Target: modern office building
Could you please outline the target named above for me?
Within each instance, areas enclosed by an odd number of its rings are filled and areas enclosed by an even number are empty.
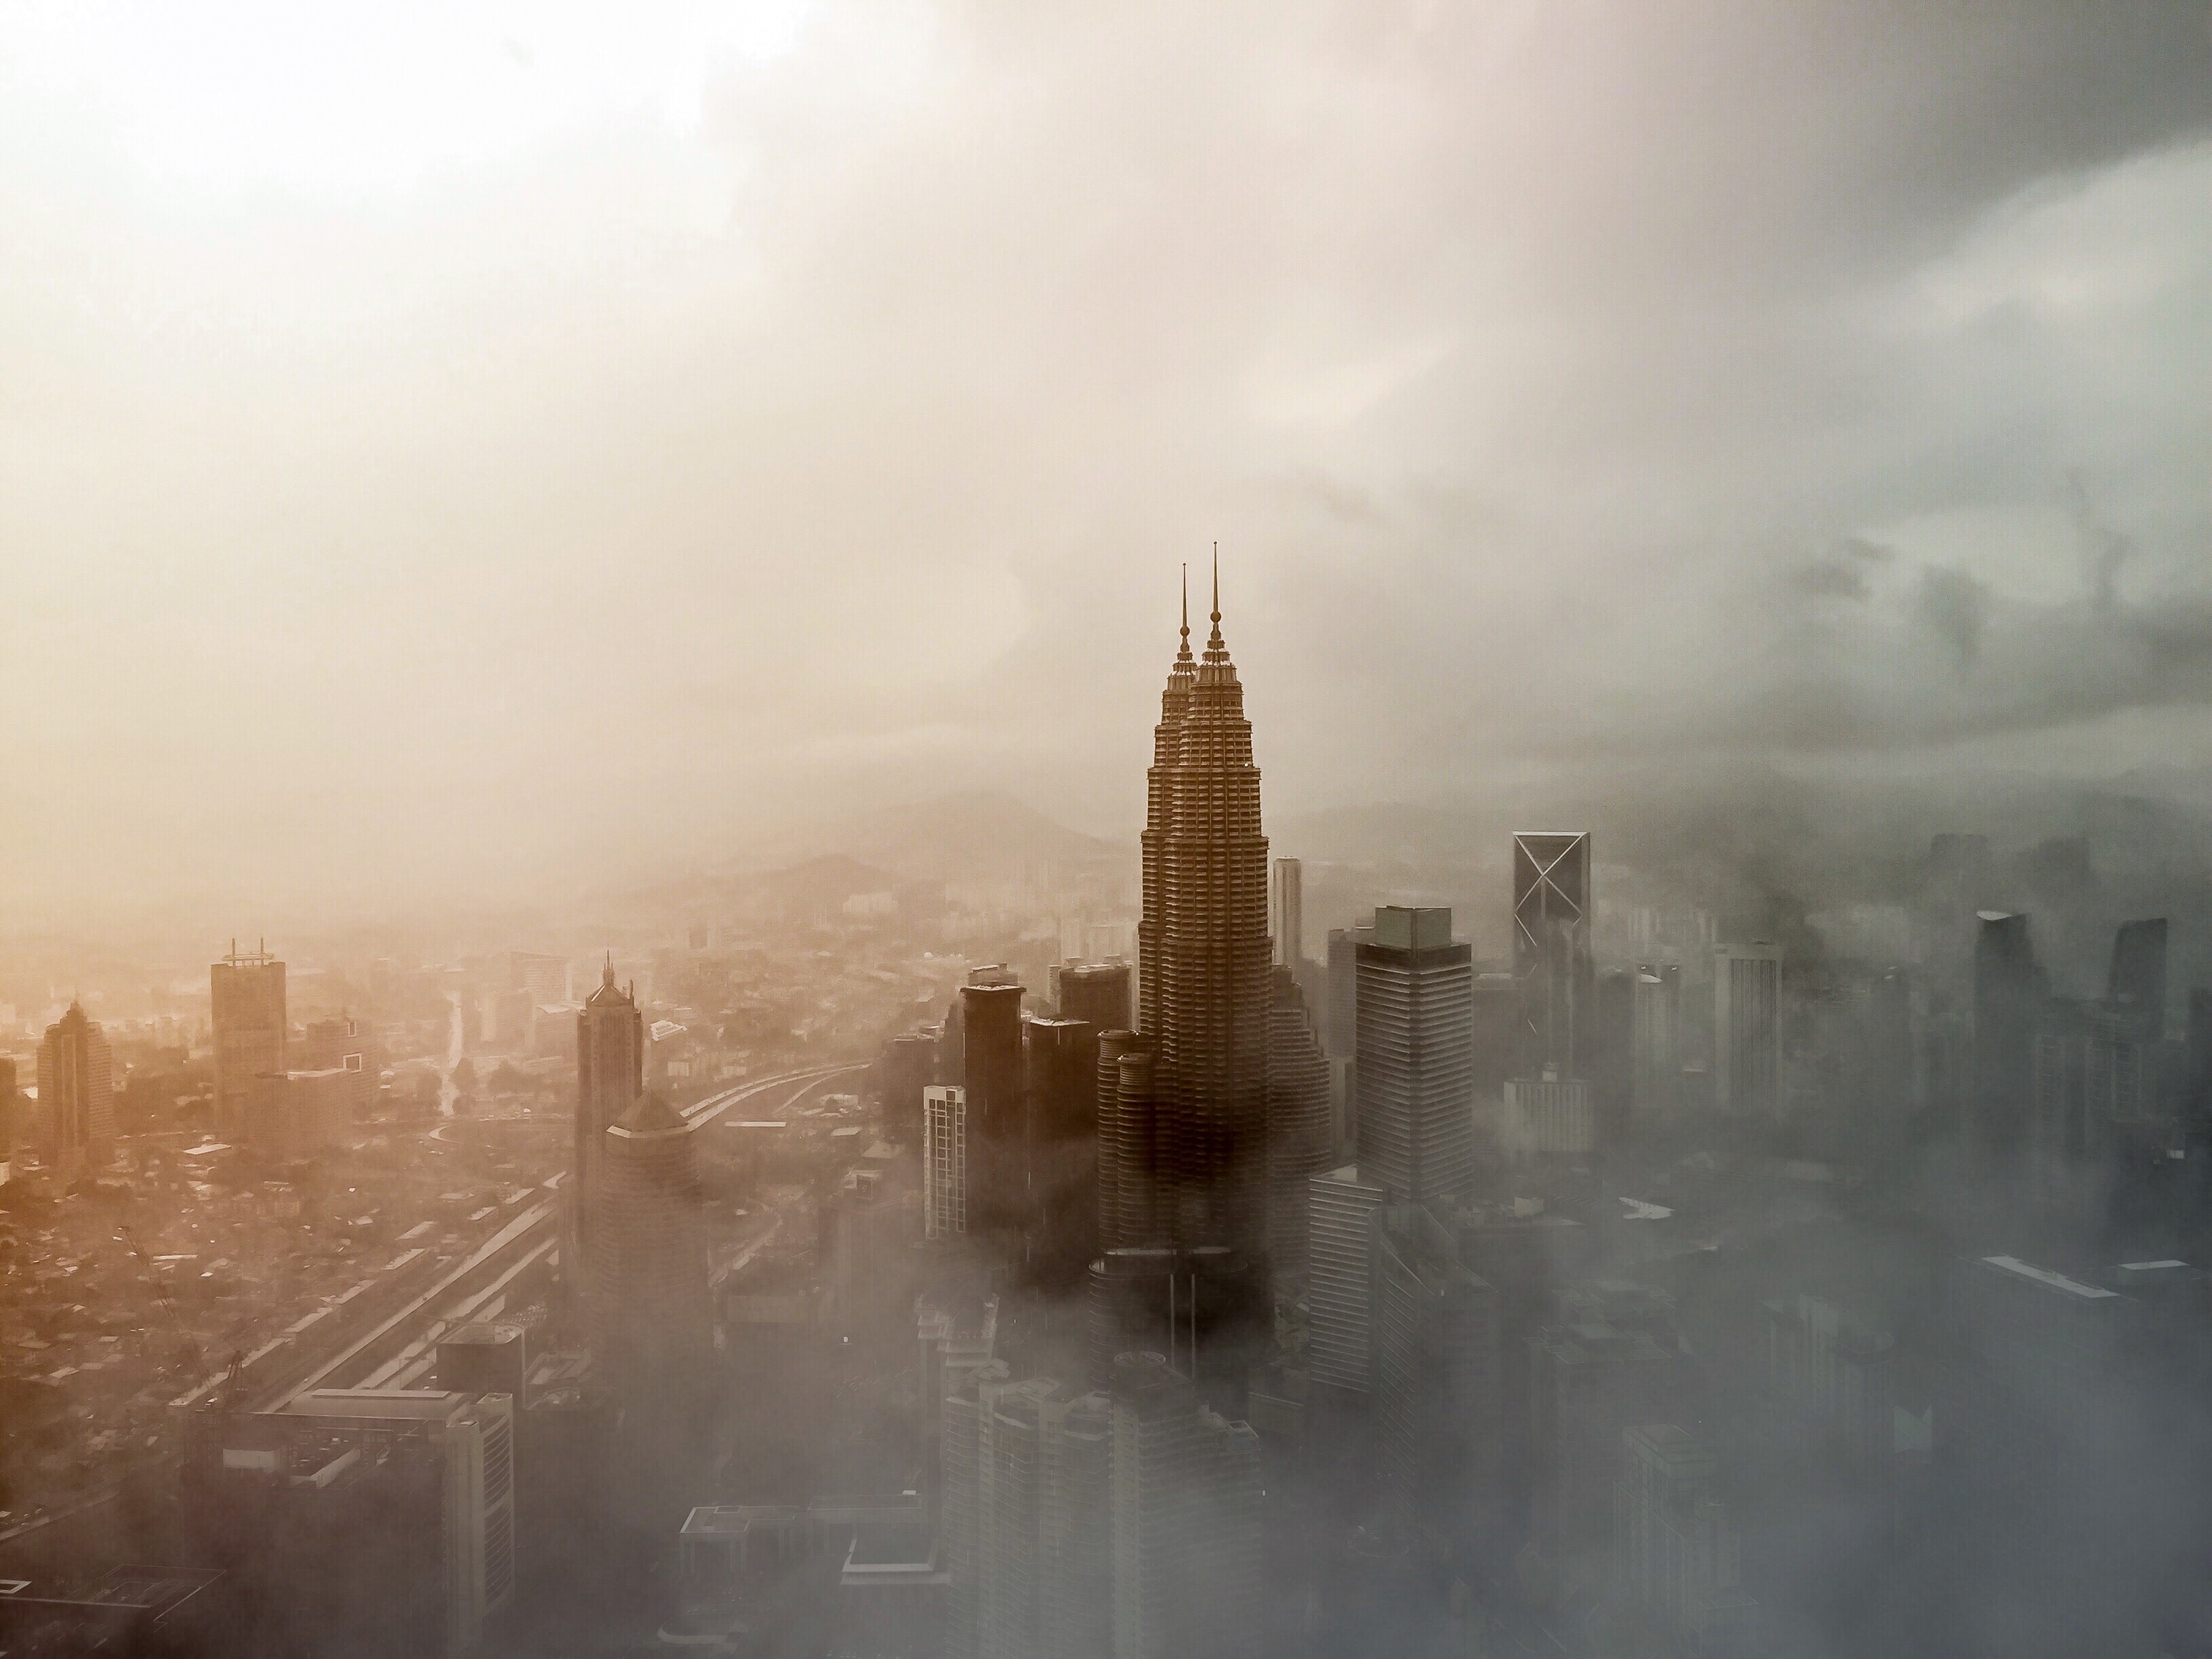
[[[966,1091],[960,1085],[936,1085],[924,1090],[924,1140],[923,1146],[925,1237],[932,1241],[965,1234],[968,1230],[968,1138]]]
[[[1715,1099],[1721,1111],[1736,1116],[1773,1115],[1781,1109],[1783,1083],[1781,1031],[1781,951],[1766,942],[1716,946],[1714,986]]]
[[[1584,1076],[1595,1010],[1595,984],[1591,951],[1590,841],[1585,832],[1516,832],[1512,838],[1514,970],[1521,1000],[1518,1075],[1535,1077],[1547,1064],[1568,1079]]]
[[[2128,1012],[2106,1002],[2084,1011],[2083,1095],[2086,1114],[2099,1126],[2142,1125],[2165,1114],[2159,1084],[2159,1046],[2138,1036],[2141,1027]]]
[[[1066,1018],[1029,1019],[1023,1024],[1026,1068],[1027,1128],[1033,1143],[1041,1146],[1058,1140],[1093,1138],[1097,1130],[1097,1075],[1099,1032],[1085,1020]]]
[[[1741,1540],[1718,1492],[1714,1458],[1694,1437],[1679,1425],[1657,1422],[1625,1430],[1621,1473],[1615,1485],[1613,1520],[1616,1583],[1623,1601],[1646,1625],[1692,1653],[1747,1653],[1758,1607],[1743,1587]]]
[[[1303,870],[1300,860],[1280,857],[1273,861],[1271,900],[1271,930],[1274,964],[1295,969],[1304,958]]]
[[[1240,684],[1221,633],[1217,569],[1212,631],[1200,660],[1191,656],[1188,623],[1164,690],[1148,781],[1146,826],[1142,836],[1143,903],[1139,961],[1139,1029],[1152,1043],[1158,1109],[1156,1136],[1172,1243],[1230,1244],[1254,1259],[1264,1256],[1267,1238],[1266,1060],[1269,1017],[1267,842],[1261,829],[1260,784]]]
[[[1357,1062],[1358,1164],[1364,1177],[1380,1185],[1392,1203],[1419,1203],[1465,1193],[1474,1172],[1473,969],[1469,946],[1452,941],[1449,909],[1384,907],[1376,910],[1373,937],[1358,945]]]
[[[1098,1236],[1102,1249],[1141,1246],[1154,1243],[1152,1197],[1155,1186],[1152,1136],[1153,1102],[1150,1050],[1141,1037],[1129,1030],[1108,1030],[1098,1039],[1096,1096],[1098,1127]]]
[[[607,1130],[635,1106],[643,1093],[646,1034],[642,1014],[633,992],[617,986],[611,955],[603,965],[602,981],[577,1013],[577,1091],[574,1130],[574,1170],[568,1194],[571,1235],[576,1246],[578,1283],[592,1283],[592,1255],[604,1177]]]
[[[1385,1191],[1355,1164],[1314,1177],[1310,1183],[1307,1367],[1315,1385],[1358,1395],[1368,1395],[1372,1382],[1372,1260],[1376,1213],[1387,1201]]]
[[[1273,970],[1268,1067],[1267,1148],[1270,1194],[1269,1247],[1275,1273],[1299,1273],[1305,1267],[1310,1179],[1332,1167],[1336,1152],[1329,1063],[1291,968],[1279,964]]]
[[[1973,958],[1973,1078],[1972,1117],[1975,1142],[1985,1155],[2008,1163],[2022,1151],[2028,1138],[2029,1114],[2033,1097],[2035,1035],[2043,1016],[2045,998],[2043,973],[2036,960],[2027,915],[1985,910],[1978,914]]]
[[[1125,962],[1096,962],[1065,964],[1060,969],[1057,1003],[1062,1018],[1085,1021],[1098,1032],[1127,1030],[1133,1026],[1131,966]]]
[[[2106,1002],[2128,1037],[2137,1042],[2154,1043],[2163,1040],[2166,1033],[2166,1010],[2168,991],[2168,926],[2166,917],[2127,921],[2117,930],[2110,958]]]
[[[375,1103],[381,1061],[374,1034],[363,1029],[359,1020],[343,1011],[337,1015],[305,1023],[300,1040],[287,1046],[289,1067],[296,1072],[346,1071],[353,1075],[350,1110],[356,1117],[365,1116]]]
[[[1014,1659],[1046,1652],[1082,1659],[1104,1659],[1112,1651],[1112,1425],[1107,1396],[1100,1393],[1074,1394],[1048,1377],[1010,1381],[1005,1363],[994,1361],[957,1379],[943,1404],[946,1457],[943,1511],[951,1594],[948,1655]]]
[[[934,1031],[925,1029],[901,1033],[887,1041],[877,1065],[877,1085],[884,1110],[885,1135],[895,1142],[909,1147],[919,1144],[921,1135],[923,1091],[937,1079],[937,1039]]]
[[[1760,1303],[1756,1310],[1759,1323],[1759,1359],[1762,1394],[1787,1419],[1837,1449],[1857,1466],[1887,1471],[1894,1438],[1894,1343],[1890,1334],[1854,1317],[1836,1302],[1802,1292]]]
[[[1028,1126],[1022,1152],[1024,1182],[1023,1206],[1031,1268],[1063,1287],[1078,1282],[1097,1247],[1099,1129],[1097,1104],[1098,1032],[1086,1022],[1070,1018],[1026,1021]]]
[[[1498,1304],[1492,1287],[1461,1262],[1454,1231],[1424,1206],[1390,1206],[1380,1212],[1375,1247],[1373,1405],[1388,1487],[1401,1516],[1415,1522],[1449,1528],[1493,1517],[1498,1513],[1502,1368]]]
[[[1372,938],[1372,927],[1330,929],[1328,935],[1326,970],[1328,990],[1325,1038],[1332,1058],[1349,1060],[1354,1054],[1357,1037],[1356,1018],[1358,946],[1362,940]]]
[[[949,1577],[945,1631],[945,1659],[972,1659],[980,1651],[980,1545],[981,1489],[980,1463],[984,1414],[982,1389],[1006,1384],[1010,1376],[1005,1361],[988,1357],[979,1364],[944,1379],[937,1437],[939,1451],[937,1514],[940,1553]]]
[[[1473,1044],[1474,1058],[1474,1087],[1479,1101],[1492,1103],[1500,1097],[1504,1082],[1516,1073],[1520,1004],[1519,986],[1508,965],[1476,963],[1473,987]]]
[[[1200,1405],[1196,1394],[1159,1354],[1132,1352],[1116,1359],[1112,1391],[1113,1651],[1115,1659],[1181,1659],[1200,1654],[1235,1659],[1263,1652],[1261,1486],[1258,1437],[1247,1424],[1226,1420]]]
[[[90,1020],[79,1003],[73,1000],[60,1019],[46,1029],[38,1055],[39,1106],[43,1133],[42,1158],[64,1182],[109,1161],[115,1139],[112,1063],[109,1044],[98,1023]]]
[[[969,1224],[974,1231],[1018,1233],[1029,1220],[1027,1152],[1029,1140],[1027,1072],[1021,1005],[1026,991],[1008,969],[999,965],[973,969],[961,988],[963,1060],[962,1080],[966,1091]]]
[[[1598,1136],[1601,1143],[1615,1144],[1626,1133],[1634,1109],[1634,1001],[1636,975],[1629,969],[1611,969],[1597,975],[1595,1030],[1588,1072]]]
[[[1021,1659],[1041,1650],[1042,1635],[1042,1401],[1059,1390],[1050,1380],[1039,1378],[1020,1382],[986,1384],[981,1390],[978,1417],[976,1580],[977,1652],[986,1659]]]
[[[532,1354],[530,1345],[531,1326],[519,1322],[480,1321],[447,1328],[436,1344],[436,1367],[433,1376],[437,1389],[465,1395],[505,1395],[520,1402],[529,1397]]]
[[[1590,1082],[1582,1079],[1562,1079],[1553,1067],[1546,1067],[1540,1078],[1509,1079],[1503,1087],[1505,1136],[1516,1154],[1530,1158],[1585,1158],[1596,1147],[1597,1121]]]
[[[257,1078],[289,1069],[286,964],[262,949],[241,953],[234,939],[229,955],[210,966],[210,1015],[213,1031],[216,1129],[220,1133],[242,1138],[254,1101]]]
[[[1112,1481],[1113,1427],[1109,1397],[1099,1391],[1068,1398],[1065,1391],[1041,1403],[1040,1558],[1042,1577],[1041,1610],[1043,1629],[1054,1633],[1054,1650],[1069,1659],[1109,1659],[1112,1653],[1113,1568]]]
[[[1659,962],[1639,965],[1634,979],[1632,1019],[1632,1060],[1634,1110],[1638,1114],[1669,1114],[1680,1105],[1682,1059],[1680,1039],[1682,971],[1680,963]]]
[[[656,1093],[647,1091],[608,1128],[592,1266],[605,1352],[619,1381],[669,1376],[702,1357],[713,1343],[707,1252],[691,1127]]]
[[[210,1412],[187,1420],[184,1474],[186,1518],[213,1556],[232,1563],[255,1628],[254,1652],[305,1654],[365,1652],[460,1656],[480,1644],[487,1620],[512,1601],[514,1582],[514,1401],[508,1395],[381,1388],[313,1389],[270,1413]]]

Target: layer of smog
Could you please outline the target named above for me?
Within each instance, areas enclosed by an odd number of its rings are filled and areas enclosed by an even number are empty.
[[[0,1657],[10,1659],[2212,1659],[2212,21],[2200,3],[1005,6],[799,0],[631,7],[161,8],[0,7]]]

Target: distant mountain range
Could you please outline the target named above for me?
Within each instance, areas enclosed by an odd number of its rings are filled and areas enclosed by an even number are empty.
[[[976,789],[893,805],[811,824],[802,830],[775,837],[718,867],[722,870],[770,867],[834,852],[908,880],[961,879],[1018,872],[1022,866],[1045,864],[1081,866],[1135,857],[1136,846],[1103,839],[1071,829],[1007,792]]]

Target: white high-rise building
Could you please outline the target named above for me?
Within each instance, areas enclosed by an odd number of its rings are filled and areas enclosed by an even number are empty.
[[[1354,1164],[1312,1178],[1310,1183],[1308,1370],[1315,1383],[1364,1395],[1371,1388],[1372,1269],[1374,1216],[1385,1202],[1385,1192]]]
[[[931,1240],[965,1233],[967,1230],[968,1163],[966,1090],[961,1085],[931,1085],[924,1089],[925,1232]]]

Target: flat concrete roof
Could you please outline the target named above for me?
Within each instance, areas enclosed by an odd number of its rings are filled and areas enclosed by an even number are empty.
[[[1986,1264],[2052,1288],[2087,1299],[2100,1299],[2115,1297],[2118,1293],[2110,1290],[2084,1285],[2050,1270],[2033,1267],[2009,1255],[1994,1255],[1980,1259]]]
[[[283,1409],[295,1415],[433,1421],[449,1417],[472,1397],[460,1392],[386,1388],[320,1389],[293,1397]]]

